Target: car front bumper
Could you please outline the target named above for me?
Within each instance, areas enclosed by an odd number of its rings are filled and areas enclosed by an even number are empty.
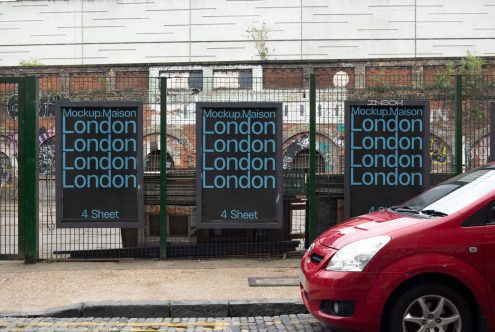
[[[311,260],[310,255],[304,255],[301,266],[300,283],[301,296],[306,307],[317,319],[331,326],[358,331],[380,331],[382,313],[388,298],[400,281],[404,279],[404,275],[400,273],[345,272],[330,271],[325,269],[328,261],[334,253],[334,249],[326,248],[324,253],[319,252],[326,258],[318,264]],[[349,303],[352,308],[352,312],[344,311],[344,315],[336,315],[334,311],[328,309],[328,303]]]

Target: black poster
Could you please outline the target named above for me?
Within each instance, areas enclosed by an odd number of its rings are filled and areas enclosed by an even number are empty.
[[[282,228],[282,222],[282,129],[281,104],[275,103],[198,103],[196,107],[197,115],[197,208],[198,226],[202,228]]]
[[[56,161],[57,181],[57,227],[142,227],[144,215],[143,211],[142,130],[142,104],[129,102],[62,102],[57,105],[56,115],[57,145]]]
[[[347,101],[345,107],[345,124],[346,128],[345,137],[345,214],[346,218],[381,210],[401,203],[419,194],[429,186],[429,157],[428,153],[429,131],[429,104],[425,101],[379,100],[368,101]]]

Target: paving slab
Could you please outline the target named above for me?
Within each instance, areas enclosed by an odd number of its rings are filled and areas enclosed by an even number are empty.
[[[30,266],[18,261],[0,261],[0,313],[43,313],[48,310],[66,306],[69,314],[72,305],[107,301],[166,301],[208,301],[212,302],[233,301],[265,301],[274,299],[295,302],[300,301],[299,286],[249,287],[248,279],[253,277],[276,278],[298,278],[300,259],[236,259],[214,260],[125,260],[117,262],[43,262]]]

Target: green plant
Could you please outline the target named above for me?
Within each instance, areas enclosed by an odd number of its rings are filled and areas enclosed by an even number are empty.
[[[484,60],[468,52],[467,56],[461,60],[460,66],[458,68],[458,74],[461,74],[463,77],[463,95],[476,95],[480,94],[483,90],[483,85],[484,85],[482,73],[482,67],[486,62]]]
[[[45,65],[43,63],[38,60],[40,59],[30,58],[27,60],[23,60],[19,61],[19,65],[25,67],[41,66]]]
[[[266,60],[269,54],[269,50],[267,46],[268,34],[269,30],[264,21],[260,26],[251,25],[246,31],[251,39],[255,42],[255,46],[257,50],[259,56],[261,60]]]
[[[484,59],[480,58],[468,51],[466,57],[465,57],[461,60],[458,73],[462,75],[478,75],[482,74],[482,66],[486,63]]]
[[[107,79],[108,78],[103,77],[99,77],[98,80],[100,87],[101,85],[101,90],[106,91],[108,88],[108,84],[109,86]]]
[[[437,89],[452,89],[454,82],[454,75],[463,75],[463,87],[465,92],[474,92],[480,85],[482,70],[483,65],[486,63],[484,59],[478,57],[474,54],[468,51],[466,56],[460,60],[459,65],[455,65],[451,62],[448,63],[446,70],[435,74],[433,86]]]
[[[445,71],[436,72],[434,75],[433,84],[433,88],[437,89],[438,90],[444,90],[448,91],[450,88],[451,90],[454,85],[454,77],[456,70],[455,65],[451,62],[449,62]]]
[[[484,78],[482,74],[483,65],[485,64],[485,60],[468,51],[466,56],[456,65],[452,62],[448,62],[446,70],[435,73],[432,88],[437,91],[447,92],[452,95],[454,94],[455,84],[455,75],[462,75],[462,95],[464,99],[471,97],[478,96],[484,93],[485,88],[489,88],[489,82],[484,82]],[[484,112],[477,107],[470,107],[470,114],[475,118],[482,119],[484,116]]]

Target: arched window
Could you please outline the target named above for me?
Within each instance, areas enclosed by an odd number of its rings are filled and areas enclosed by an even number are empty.
[[[145,159],[144,166],[145,173],[146,172],[160,172],[160,150],[154,150],[148,154]],[[172,158],[169,153],[167,153],[166,162],[166,166],[167,170],[172,169],[173,169],[174,165],[174,162]]]
[[[292,167],[294,169],[309,169],[309,149],[305,149],[297,153],[293,160]],[[319,173],[326,173],[327,169],[324,158],[323,157],[317,150],[316,152],[316,172]]]

